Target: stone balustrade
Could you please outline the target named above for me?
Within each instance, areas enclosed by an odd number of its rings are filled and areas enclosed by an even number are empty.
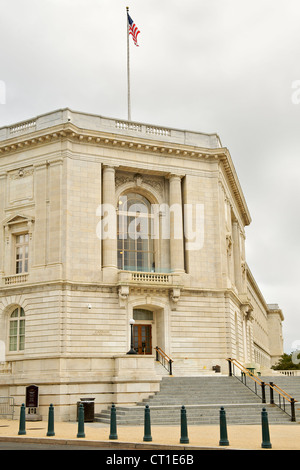
[[[13,285],[23,283],[28,281],[28,274],[26,273],[24,274],[13,274],[15,275],[4,276],[4,285]]]

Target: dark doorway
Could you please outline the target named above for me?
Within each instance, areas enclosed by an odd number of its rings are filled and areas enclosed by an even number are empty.
[[[138,324],[133,326],[133,342],[134,348],[137,352],[139,354],[152,354],[152,325],[148,325]]]

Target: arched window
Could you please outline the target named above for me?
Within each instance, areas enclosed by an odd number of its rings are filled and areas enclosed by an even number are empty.
[[[150,272],[155,270],[154,247],[154,241],[151,234],[153,215],[151,212],[151,204],[145,197],[137,193],[128,193],[119,197],[117,214],[118,224],[118,265],[119,269],[134,271],[141,271]]]
[[[24,350],[25,344],[25,313],[22,307],[17,307],[10,316],[9,327],[9,351],[20,351]]]

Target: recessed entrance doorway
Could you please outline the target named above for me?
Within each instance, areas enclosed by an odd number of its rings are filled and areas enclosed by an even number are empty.
[[[152,326],[150,325],[144,325],[140,324],[138,325],[134,325],[133,330],[133,342],[134,348],[137,352],[139,354],[152,354]]]
[[[142,309],[133,309],[133,317],[136,322],[133,327],[133,346],[137,353],[143,355],[152,355],[152,332],[153,312],[148,310]]]

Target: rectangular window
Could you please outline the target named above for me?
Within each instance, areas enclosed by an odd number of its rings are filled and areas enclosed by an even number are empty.
[[[10,341],[9,348],[10,351],[17,351],[18,333],[18,320],[15,320],[10,322],[10,332],[9,337]]]
[[[23,318],[19,323],[19,350],[24,350],[25,342],[25,321]]]
[[[16,274],[28,273],[28,255],[29,239],[29,235],[27,234],[24,234],[16,236],[16,251],[15,266]]]

